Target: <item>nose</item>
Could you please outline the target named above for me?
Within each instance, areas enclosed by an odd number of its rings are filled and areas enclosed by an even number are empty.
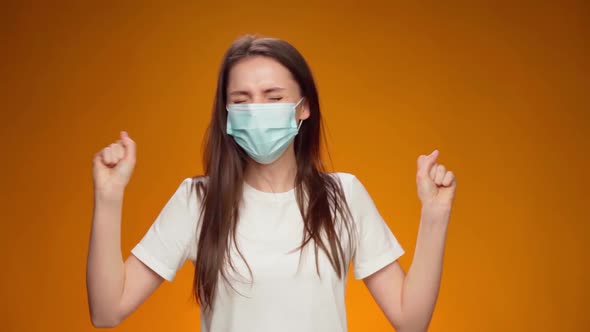
[[[254,95],[252,98],[251,102],[254,103],[265,103],[266,101],[263,95]]]

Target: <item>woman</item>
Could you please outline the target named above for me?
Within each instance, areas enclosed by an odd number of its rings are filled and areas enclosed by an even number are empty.
[[[94,158],[95,205],[88,259],[87,284],[92,323],[99,328],[116,326],[136,309],[164,280],[173,281],[176,271],[189,259],[195,264],[193,295],[201,307],[201,331],[347,331],[344,294],[349,262],[353,262],[355,279],[362,279],[391,324],[399,331],[425,331],[429,325],[439,289],[446,232],[456,185],[454,174],[437,163],[438,150],[418,158],[417,185],[422,211],[415,255],[407,276],[397,261],[404,251],[376,208],[361,182],[351,173],[325,173],[320,157],[321,115],[316,87],[309,68],[301,54],[287,42],[276,39],[245,36],[235,41],[226,53],[220,70],[212,116],[207,135],[204,159],[205,176],[184,179],[144,236],[123,263],[120,245],[120,228],[123,194],[135,164],[135,142],[123,131],[119,140],[97,153]]]

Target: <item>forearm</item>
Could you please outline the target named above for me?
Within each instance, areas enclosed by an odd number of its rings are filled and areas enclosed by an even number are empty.
[[[428,206],[423,206],[413,261],[404,280],[402,292],[403,331],[426,331],[431,319],[435,306],[440,286],[447,229],[450,216],[450,209],[433,208]]]
[[[95,193],[93,217],[87,262],[87,289],[91,318],[94,325],[107,326],[117,324],[116,309],[120,301],[124,286],[124,265],[121,250],[121,221],[123,198],[122,192],[119,198],[107,198]]]

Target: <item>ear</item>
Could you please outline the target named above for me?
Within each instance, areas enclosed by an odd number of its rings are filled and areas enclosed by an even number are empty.
[[[310,114],[309,108],[309,104],[306,97],[301,104],[298,108],[297,117],[298,120],[305,120],[309,118]]]

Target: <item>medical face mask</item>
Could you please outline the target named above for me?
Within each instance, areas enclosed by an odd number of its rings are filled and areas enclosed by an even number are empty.
[[[241,146],[252,159],[262,164],[268,164],[273,162],[278,159],[287,148],[297,134],[303,120],[300,121],[298,126],[295,118],[296,112],[296,108],[304,98],[302,98],[296,103],[260,103],[238,104],[229,104],[226,108],[228,112],[226,133],[233,137],[237,144]]]

